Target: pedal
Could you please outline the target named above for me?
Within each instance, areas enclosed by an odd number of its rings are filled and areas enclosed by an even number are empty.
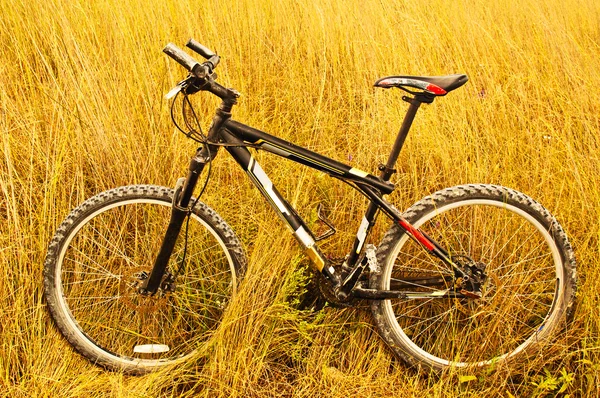
[[[365,253],[367,260],[370,272],[376,273],[379,272],[379,267],[376,256],[376,247],[372,244],[367,244],[365,249]]]

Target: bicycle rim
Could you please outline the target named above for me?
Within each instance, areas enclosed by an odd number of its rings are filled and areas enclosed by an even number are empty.
[[[139,285],[150,273],[169,221],[171,209],[170,202],[147,198],[136,198],[111,204],[95,210],[77,225],[68,236],[59,253],[55,274],[59,305],[69,324],[68,329],[78,334],[78,340],[98,358],[106,358],[111,363],[148,369],[187,359],[208,339],[219,323],[228,300],[236,291],[236,272],[233,260],[223,240],[209,224],[196,214],[191,215],[186,261],[186,265],[177,276],[171,290],[150,298],[138,293]],[[183,253],[184,241],[182,231],[168,265],[168,272],[176,273]]]
[[[560,251],[547,227],[528,211],[501,201],[488,199],[468,199],[443,205],[414,219],[413,224],[433,238],[453,256],[468,256],[475,261],[485,264],[486,280],[483,286],[481,299],[463,299],[431,298],[390,300],[383,303],[383,311],[391,321],[393,331],[412,355],[439,366],[484,366],[517,355],[549,334],[559,320],[561,312],[556,310],[564,288],[564,269]],[[404,233],[388,256],[384,278],[387,290],[394,281],[446,277],[446,285],[431,287],[414,283],[414,292],[427,292],[452,290],[453,270],[428,254]]]

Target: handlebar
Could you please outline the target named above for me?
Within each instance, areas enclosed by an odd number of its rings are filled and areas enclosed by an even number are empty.
[[[206,47],[194,40],[194,39],[190,38],[187,43],[186,46],[202,56],[203,57],[208,60],[209,59],[216,54],[212,51]]]
[[[196,68],[200,66],[199,62],[173,44],[174,43],[168,43],[163,50],[164,54],[165,53],[189,71],[193,73]]]
[[[220,60],[219,56],[211,50],[194,40],[194,39],[190,38],[186,44],[186,46],[202,56],[211,64],[213,69],[217,66]]]
[[[201,64],[192,57],[176,46],[172,43],[168,43],[162,51],[167,54],[190,72],[199,77],[203,78],[206,76],[211,74],[218,64],[220,60],[220,57],[206,47],[192,39],[190,39],[186,45],[207,59],[207,61]]]
[[[208,60],[201,64],[192,57],[172,43],[168,43],[163,50],[164,53],[171,57],[190,72],[190,76],[177,86],[182,87],[181,83],[187,82],[185,86],[188,94],[197,92],[199,90],[208,91],[221,98],[224,102],[228,104],[230,110],[232,105],[236,103],[236,99],[239,97],[239,93],[232,89],[226,88],[215,82],[216,76],[213,72],[220,60],[219,56],[209,49],[192,39],[185,45],[195,51]]]

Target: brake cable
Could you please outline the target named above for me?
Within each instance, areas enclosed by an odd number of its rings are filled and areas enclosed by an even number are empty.
[[[177,93],[171,104],[171,112],[170,112],[172,121],[178,130],[182,132],[185,136],[192,139],[197,142],[203,144],[203,148],[207,150],[209,159],[207,177],[202,188],[191,206],[188,207],[186,217],[186,225],[185,229],[183,255],[176,272],[169,278],[170,282],[174,282],[176,278],[184,268],[187,255],[188,240],[189,234],[189,223],[193,210],[206,189],[211,176],[212,166],[212,158],[207,138],[204,134],[200,123],[196,113],[186,93],[184,91],[183,96],[184,96],[181,109],[184,122],[189,131],[185,131],[175,120],[174,111],[176,101],[180,93],[186,88],[183,85],[181,90]],[[188,120],[186,112],[186,103],[199,130],[194,129]],[[200,135],[200,139],[196,138]]]

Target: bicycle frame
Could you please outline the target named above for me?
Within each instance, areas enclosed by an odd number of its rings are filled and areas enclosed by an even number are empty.
[[[236,102],[237,93],[233,91],[223,94],[222,87],[218,86],[223,101],[214,118],[208,134],[208,143],[199,149],[191,161],[188,176],[182,184],[178,183],[175,194],[171,219],[161,248],[150,276],[141,292],[147,294],[154,294],[160,285],[170,256],[186,215],[195,186],[205,165],[214,159],[220,146],[224,147],[245,171],[279,217],[302,246],[316,269],[324,275],[341,297],[346,297],[352,292],[354,297],[380,299],[407,297],[410,293],[394,290],[386,291],[358,288],[354,289],[359,276],[367,266],[366,256],[361,256],[366,241],[380,209],[403,229],[411,238],[420,243],[423,248],[453,268],[457,277],[464,276],[464,272],[453,262],[447,251],[431,238],[409,224],[393,206],[384,199],[383,195],[393,192],[395,186],[388,181],[394,172],[393,168],[416,113],[421,103],[429,103],[434,99],[426,94],[417,94],[414,98],[402,97],[410,105],[386,165],[380,165],[381,174],[379,178],[370,174],[291,143],[231,119],[231,109]],[[353,270],[342,280],[338,270],[331,266],[318,248],[314,234],[295,210],[281,195],[260,165],[249,151],[248,146],[260,149],[320,171],[349,184],[368,198],[370,202],[357,232],[352,249],[345,262]],[[460,293],[446,292],[445,297],[462,297]],[[438,280],[430,283],[437,285],[443,284]],[[436,297],[440,298],[440,293],[432,293]]]

